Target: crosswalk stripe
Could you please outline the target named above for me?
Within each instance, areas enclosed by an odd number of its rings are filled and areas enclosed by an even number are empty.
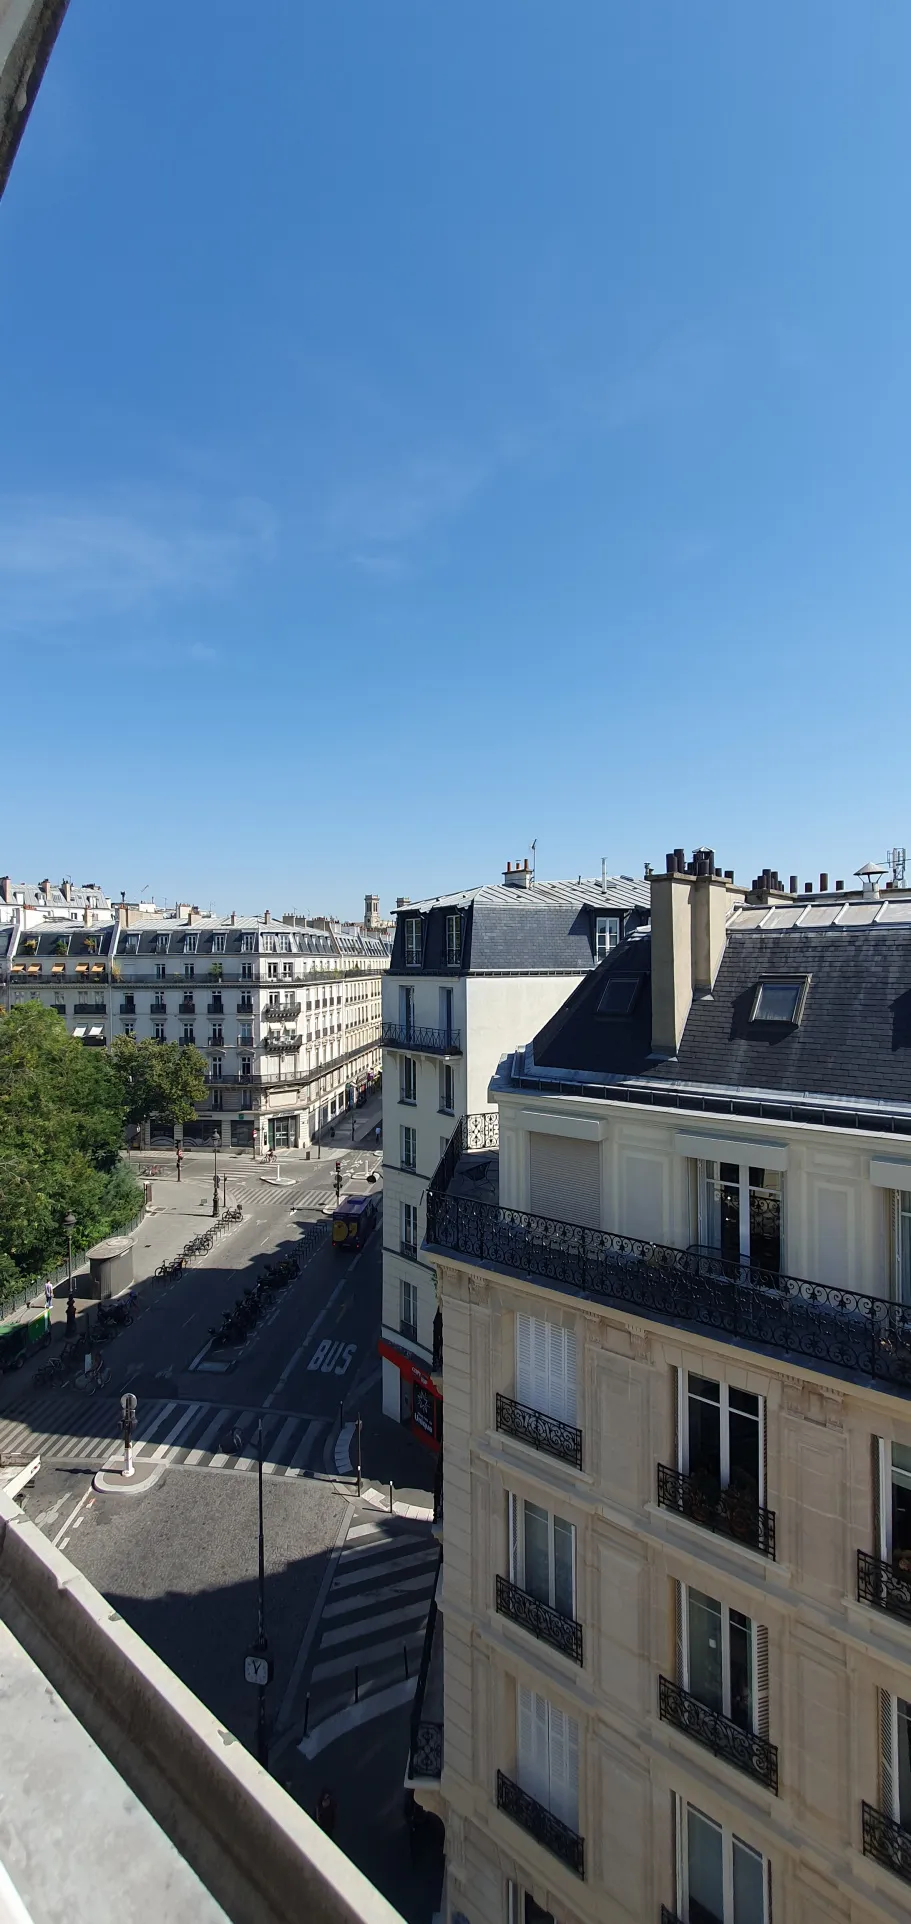
[[[365,1662],[377,1663],[385,1659],[400,1658],[404,1647],[408,1648],[410,1654],[420,1651],[423,1641],[423,1630],[406,1636],[378,1643],[359,1652],[317,1663],[313,1668],[312,1677],[314,1681],[350,1673],[353,1667],[353,1658],[355,1654],[359,1659],[358,1668]]]
[[[406,1579],[399,1583],[385,1586],[326,1605],[323,1612],[324,1617],[332,1617],[363,1608],[367,1596],[371,1605],[381,1602],[386,1602],[413,1592],[425,1591],[429,1598],[435,1578],[435,1571],[428,1571],[424,1575]]]
[[[403,1536],[387,1530],[381,1530],[373,1541],[353,1544],[349,1550],[347,1542],[343,1551],[343,1561],[347,1567],[371,1568],[368,1559],[379,1554],[415,1554],[419,1547],[413,1535]]]
[[[270,1446],[270,1455],[269,1472],[274,1473],[277,1468],[283,1467],[283,1452],[291,1435],[295,1430],[299,1419],[292,1417],[285,1421]]]
[[[404,1624],[414,1617],[423,1620],[427,1613],[427,1601],[412,1603],[401,1610],[393,1610],[376,1614],[372,1612],[368,1618],[325,1631],[320,1640],[320,1649],[352,1641],[360,1636],[388,1628],[399,1623]]]
[[[192,1466],[200,1462],[206,1453],[213,1438],[218,1434],[226,1419],[224,1410],[219,1409],[206,1427],[199,1439],[198,1445],[189,1452],[185,1459],[186,1464]]]
[[[150,1413],[142,1418],[137,1428],[136,1446],[146,1443],[154,1436],[156,1430],[162,1426],[170,1414],[177,1406],[176,1401],[172,1400],[153,1406],[155,1414]]]
[[[133,1453],[149,1462],[221,1469],[228,1465],[239,1472],[250,1471],[256,1466],[258,1410],[171,1399],[158,1398],[144,1407],[135,1437]],[[60,1419],[57,1428],[48,1432],[37,1427],[38,1404],[26,1419],[9,1417],[0,1424],[0,1451],[25,1448],[52,1461],[108,1460],[119,1439],[120,1421],[119,1401],[106,1397],[90,1405],[98,1429],[91,1432],[77,1431],[75,1424],[90,1411],[52,1405]],[[265,1412],[264,1436],[268,1438],[269,1455],[263,1466],[265,1476],[306,1476],[307,1464],[327,1426],[327,1419]],[[211,1444],[235,1427],[245,1441],[236,1458],[228,1450],[209,1455]],[[290,1461],[282,1461],[297,1443]]]
[[[202,1406],[198,1403],[192,1405],[174,1425],[160,1444],[152,1451],[150,1460],[154,1462],[161,1461],[183,1431],[187,1429],[196,1418]]]
[[[346,1540],[346,1545],[354,1539],[369,1536],[379,1536],[385,1534],[382,1530],[382,1526],[376,1523],[363,1523],[351,1527],[348,1532]]]
[[[404,1573],[421,1565],[435,1564],[439,1554],[436,1546],[432,1545],[426,1550],[414,1551],[385,1563],[377,1564],[371,1568],[370,1577]],[[332,1588],[339,1589],[362,1583],[364,1574],[361,1568],[340,1573],[336,1576]]]
[[[235,1428],[242,1433],[247,1423],[255,1414],[255,1410],[249,1409],[242,1413],[238,1418],[235,1414],[234,1422],[230,1424],[230,1428]],[[210,1467],[217,1468],[222,1467],[232,1459],[230,1453],[220,1452],[212,1457]],[[229,1428],[230,1418],[224,1427]]]
[[[289,1473],[305,1465],[312,1445],[316,1436],[324,1427],[325,1419],[314,1419],[310,1424],[297,1450],[292,1457],[288,1469]]]

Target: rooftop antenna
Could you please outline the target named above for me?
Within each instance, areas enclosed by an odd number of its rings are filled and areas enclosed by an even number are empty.
[[[602,855],[601,868],[601,885],[603,891],[606,887],[606,870],[607,866],[606,861],[606,857]]]
[[[531,844],[532,866],[532,878],[534,881],[536,865],[536,837]]]
[[[887,865],[891,870],[892,887],[900,889],[904,887],[905,881],[906,859],[906,849],[902,847],[894,847],[887,853],[886,860]]]

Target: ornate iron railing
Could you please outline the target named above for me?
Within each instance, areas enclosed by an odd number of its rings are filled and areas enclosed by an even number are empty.
[[[211,1000],[207,1004],[207,1015],[212,1016],[223,1016],[226,1012],[223,1000],[221,996]]]
[[[443,1372],[443,1325],[442,1310],[439,1306],[435,1313],[433,1324],[432,1349],[432,1372],[437,1375]]]
[[[663,1676],[659,1676],[659,1716],[721,1759],[753,1778],[774,1794],[778,1795],[778,1752],[776,1747],[756,1733],[744,1730],[730,1719],[706,1706],[690,1693]]]
[[[384,1022],[382,1028],[382,1041],[385,1046],[416,1052],[446,1055],[462,1053],[460,1031],[412,1025]]]
[[[911,1308],[878,1296],[810,1281],[691,1250],[683,1250],[449,1193],[441,1180],[442,1162],[428,1190],[426,1244],[431,1249],[456,1252],[477,1262],[531,1275],[667,1320],[721,1332],[728,1339],[809,1359],[850,1373],[871,1376],[911,1393]],[[463,1146],[470,1146],[463,1120]]]
[[[857,1554],[858,1568],[857,1594],[859,1600],[911,1623],[911,1571],[898,1571],[890,1564],[860,1549]]]
[[[500,1431],[578,1469],[582,1468],[582,1431],[558,1419],[535,1410],[497,1392],[496,1401],[496,1427]]]
[[[289,1020],[295,1020],[300,1016],[302,1006],[300,1000],[291,1000],[283,1003],[267,1003],[261,1012],[261,1020],[271,1022],[277,1022]]]
[[[464,1118],[463,1137],[463,1152],[499,1148],[499,1114],[497,1110],[470,1113]]]
[[[410,1740],[409,1776],[413,1778],[439,1779],[442,1771],[443,1740],[443,1726],[441,1722],[423,1719],[422,1713],[437,1620],[437,1604],[434,1596],[430,1604],[411,1718]]]
[[[543,1805],[502,1772],[497,1771],[497,1807],[564,1863],[580,1877],[584,1877],[584,1840]]]
[[[195,1015],[196,1011],[196,1006],[195,999],[191,997],[185,997],[178,1003],[178,1014],[182,1016],[188,1016]]]
[[[78,1000],[74,1002],[73,1009],[74,1015],[92,1015],[105,1014],[107,1006],[105,1000],[93,999],[91,1000]]]
[[[862,1806],[863,1852],[905,1881],[911,1884],[911,1831],[865,1801]]]
[[[749,1494],[735,1487],[720,1489],[703,1481],[697,1473],[688,1475],[659,1463],[657,1475],[658,1505],[671,1509],[717,1534],[725,1535],[775,1561],[776,1552],[776,1521],[774,1513],[755,1503]]]
[[[583,1633],[581,1624],[550,1607],[498,1574],[496,1578],[496,1607],[498,1612],[581,1666],[583,1662]]]
[[[433,1499],[433,1524],[442,1524],[443,1520],[444,1486],[443,1451],[441,1447],[438,1456],[434,1482]]]

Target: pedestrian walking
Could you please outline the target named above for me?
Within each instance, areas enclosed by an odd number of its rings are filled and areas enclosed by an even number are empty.
[[[75,1336],[76,1324],[76,1310],[75,1299],[73,1295],[69,1295],[67,1300],[66,1315],[66,1339],[70,1340]]]
[[[375,1144],[378,1149],[380,1145],[381,1129],[381,1124],[377,1123],[375,1130]]]
[[[53,1286],[50,1279],[46,1279],[44,1287],[45,1303],[46,1312],[49,1318],[51,1311],[54,1298]]]
[[[324,1788],[320,1794],[316,1809],[316,1821],[328,1837],[333,1835],[336,1823],[336,1808],[334,1799],[328,1788]]]
[[[178,1144],[176,1151],[176,1162],[177,1182],[180,1183],[181,1179],[181,1174],[183,1155],[182,1147]]]

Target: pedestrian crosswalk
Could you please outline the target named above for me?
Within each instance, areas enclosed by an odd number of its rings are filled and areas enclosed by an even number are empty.
[[[428,1612],[436,1581],[440,1552],[426,1527],[404,1526],[396,1520],[377,1518],[358,1521],[349,1529],[320,1618],[320,1633],[310,1677],[310,1723],[320,1722],[339,1708],[393,1682],[417,1675]]]
[[[263,1418],[264,1475],[298,1478],[320,1472],[330,1419],[289,1412],[174,1399],[158,1398],[141,1401],[134,1441],[134,1457],[157,1463],[218,1470],[247,1471],[256,1468],[258,1423]],[[119,1446],[121,1417],[119,1398],[97,1396],[89,1401],[80,1394],[53,1393],[29,1402],[27,1409],[10,1411],[0,1423],[0,1456],[27,1451],[47,1462],[68,1461],[98,1468],[109,1462]]]
[[[260,1209],[280,1206],[286,1209],[322,1209],[335,1199],[335,1191],[329,1180],[316,1184],[310,1174],[306,1180],[287,1181],[288,1169],[282,1171],[282,1182],[270,1181],[268,1175],[244,1177],[238,1180],[229,1178],[229,1204],[240,1203],[246,1214],[254,1214]]]

